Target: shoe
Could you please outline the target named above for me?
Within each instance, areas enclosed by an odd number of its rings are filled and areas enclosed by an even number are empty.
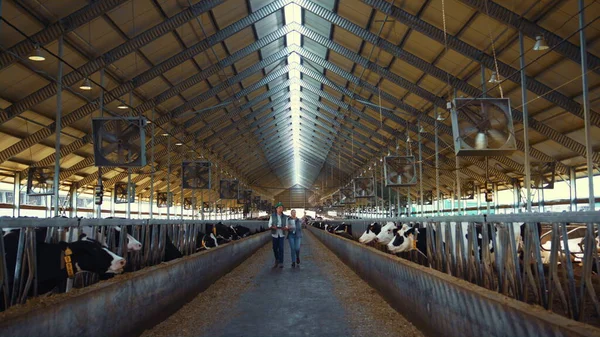
[[[297,256],[296,263],[297,264],[299,265],[300,263],[300,258],[298,257]]]
[[[277,268],[279,265],[276,261],[272,268]]]
[[[282,268],[284,268],[284,267],[283,263],[280,263],[279,266],[280,270]]]
[[[296,263],[294,262],[293,261],[291,267],[294,268],[296,267]]]

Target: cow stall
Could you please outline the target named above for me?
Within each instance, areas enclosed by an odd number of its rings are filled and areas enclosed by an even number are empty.
[[[421,249],[413,249],[396,255],[402,258],[489,290],[518,301],[536,305],[541,309],[596,327],[600,327],[600,307],[598,297],[600,293],[599,258],[599,245],[600,214],[592,212],[461,216],[396,218],[387,219],[347,220],[342,222],[352,227],[352,234],[357,240],[372,223],[386,224],[392,222],[398,228],[406,225],[417,227],[420,232]],[[385,253],[389,252],[388,246],[380,244],[375,241],[365,245]],[[334,227],[342,221],[326,221]]]

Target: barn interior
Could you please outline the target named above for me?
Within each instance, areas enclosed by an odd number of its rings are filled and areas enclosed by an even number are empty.
[[[31,217],[40,218],[41,223],[58,229],[57,217],[65,227],[86,224],[116,226],[189,226],[180,233],[208,232],[207,225],[218,221],[263,226],[279,202],[310,220],[353,223],[355,237],[372,222],[473,222],[488,218],[501,223],[546,222],[548,232],[581,223],[580,237],[599,249],[600,157],[600,1],[591,0],[0,0],[0,228],[22,228],[22,245],[33,235]],[[579,315],[584,309],[571,309],[563,316],[600,327],[600,304],[583,290],[575,296],[591,316]],[[582,276],[575,284],[597,289],[598,250],[581,250]],[[186,255],[194,253],[184,233],[177,247]],[[569,235],[550,234],[557,243]],[[548,303],[539,296],[537,304],[548,308]],[[0,271],[5,277],[14,271]],[[118,223],[107,218],[127,220]]]

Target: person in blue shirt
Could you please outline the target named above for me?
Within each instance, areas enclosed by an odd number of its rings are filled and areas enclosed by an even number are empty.
[[[292,210],[290,218],[288,220],[288,236],[287,236],[289,243],[291,252],[292,268],[294,268],[300,264],[300,248],[302,237],[302,221],[296,217],[296,210]]]
[[[278,202],[275,206],[276,212],[272,214],[269,220],[268,226],[271,231],[273,250],[275,259],[275,263],[273,268],[283,268],[284,247],[285,233],[288,229],[287,227],[288,217],[283,214],[283,202]]]

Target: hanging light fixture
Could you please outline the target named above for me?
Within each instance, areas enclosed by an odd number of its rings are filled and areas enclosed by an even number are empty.
[[[163,136],[169,136],[169,133],[163,132],[165,133],[160,134]]]
[[[497,84],[501,82],[500,78],[497,74],[496,72],[492,72],[492,74],[488,82],[490,83]]]
[[[129,108],[123,101],[120,101],[119,105],[117,107],[118,109],[125,110]]]
[[[178,142],[174,144],[177,146],[181,146],[184,144],[182,142]]]
[[[426,132],[422,125],[420,125],[419,128],[419,133],[426,133]]]
[[[35,49],[31,55],[29,55],[28,59],[32,61],[38,62],[45,61],[46,58],[45,57],[42,53],[40,48],[39,45],[36,44]]]
[[[89,78],[86,77],[81,83],[79,87],[81,90],[85,90],[86,91],[92,90],[92,86],[90,81]]]
[[[436,113],[436,120],[439,121],[444,121],[446,118],[443,114],[442,112],[438,111]]]
[[[537,35],[535,44],[533,48],[533,50],[537,51],[541,51],[549,49],[549,47],[546,42],[543,36],[544,35]]]

